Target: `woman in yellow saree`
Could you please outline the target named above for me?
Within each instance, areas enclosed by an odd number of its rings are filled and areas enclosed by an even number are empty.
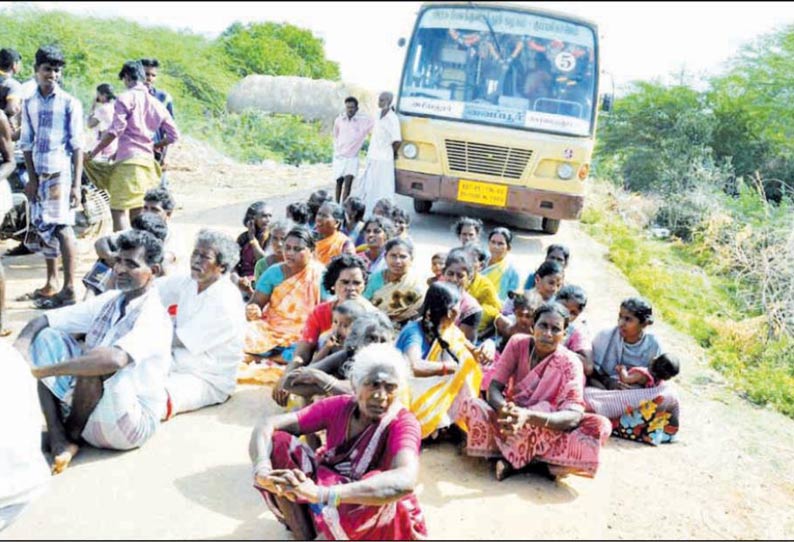
[[[479,272],[487,260],[487,252],[478,244],[470,243],[462,248],[469,256],[473,265],[473,274],[466,288],[467,292],[476,299],[484,311],[477,330],[479,340],[489,337],[494,331],[493,322],[502,311],[502,303],[498,296],[498,291],[491,281]]]
[[[324,267],[313,259],[314,240],[310,231],[306,227],[299,226],[294,228],[287,234],[284,247],[285,259],[283,263],[273,265],[265,271],[257,283],[253,302],[247,306],[246,313],[249,322],[245,342],[245,352],[251,357],[267,357],[291,346],[298,341],[308,316],[321,299],[321,280]]]
[[[430,285],[420,311],[421,319],[405,326],[399,335],[396,346],[409,360],[414,376],[409,380],[411,396],[410,409],[419,421],[423,439],[438,431],[455,424],[465,432],[467,428],[462,417],[462,408],[465,402],[478,396],[482,375],[481,369],[466,345],[465,335],[455,325],[461,295],[456,288],[448,283],[440,282]]]
[[[507,301],[509,292],[520,290],[520,277],[510,257],[513,237],[512,233],[509,229],[502,227],[497,227],[490,232],[488,238],[488,245],[490,256],[487,266],[480,273],[493,284],[497,290],[499,299],[503,304]]]
[[[413,243],[408,239],[395,238],[388,241],[384,248],[386,258],[387,268],[370,276],[364,295],[374,306],[384,312],[398,329],[409,320],[416,317],[423,302],[426,288],[426,282],[423,277],[419,277],[413,270],[413,262],[414,250]]]
[[[355,248],[349,238],[340,231],[345,217],[344,207],[334,202],[326,202],[320,208],[316,216],[315,225],[319,238],[316,242],[315,255],[317,260],[324,266],[328,265],[333,258],[344,253],[355,255]]]

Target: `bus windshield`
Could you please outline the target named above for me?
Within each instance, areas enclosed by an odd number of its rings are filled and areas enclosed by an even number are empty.
[[[426,8],[419,20],[408,52],[400,94],[399,108],[401,113],[430,116],[580,136],[590,135],[594,113],[596,60],[595,35],[592,28],[583,24],[525,12],[494,8],[457,6]]]

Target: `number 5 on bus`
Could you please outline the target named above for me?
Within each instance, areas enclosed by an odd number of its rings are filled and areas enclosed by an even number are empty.
[[[413,198],[416,212],[429,212],[434,201],[446,201],[542,216],[544,232],[556,233],[561,219],[579,219],[583,205],[584,182],[588,177],[596,127],[599,65],[598,33],[594,23],[548,11],[496,4],[450,3],[428,3],[421,6],[407,50],[397,104],[403,139],[396,164],[396,192]]]

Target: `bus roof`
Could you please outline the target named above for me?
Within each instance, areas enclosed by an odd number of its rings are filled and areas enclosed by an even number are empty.
[[[489,2],[485,3],[481,2],[445,1],[430,1],[422,4],[418,14],[431,7],[446,7],[455,6],[481,8],[491,8],[513,10],[542,15],[547,15],[589,26],[597,32],[598,25],[594,21],[581,17],[553,10],[518,4],[510,2]]]

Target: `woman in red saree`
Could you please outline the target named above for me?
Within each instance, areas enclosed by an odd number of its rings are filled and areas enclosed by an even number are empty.
[[[427,531],[423,515],[413,491],[417,482],[421,439],[419,425],[415,418],[398,400],[399,393],[406,380],[406,368],[400,352],[387,344],[373,344],[358,351],[350,376],[355,395],[341,395],[322,400],[297,412],[271,416],[255,427],[251,440],[250,451],[254,467],[254,484],[277,519],[286,525],[298,540],[314,539],[317,533],[330,540],[413,540],[427,538]],[[299,435],[314,433],[326,430],[326,444],[315,452],[298,439]]]
[[[584,413],[585,405],[583,397],[584,372],[580,358],[562,346],[569,317],[566,308],[556,303],[546,303],[534,311],[534,336],[519,334],[513,336],[493,368],[487,403],[480,399],[469,400],[464,406],[464,416],[469,429],[466,449],[467,455],[497,458],[495,472],[498,480],[502,480],[514,469],[519,469],[533,462],[544,462],[553,476],[572,474],[593,477],[598,469],[600,448],[607,440],[611,431],[610,421],[599,415]],[[508,398],[504,391],[510,381],[514,384]]]

